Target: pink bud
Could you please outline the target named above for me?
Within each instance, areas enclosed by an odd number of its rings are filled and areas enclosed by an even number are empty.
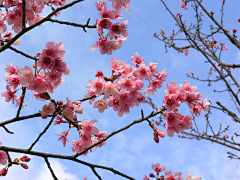
[[[41,93],[40,96],[40,98],[47,100],[51,99],[50,95],[47,93]]]
[[[159,143],[159,139],[157,134],[154,132],[154,139],[156,143]]]
[[[190,71],[190,74],[193,75],[195,73],[192,71]]]
[[[149,177],[155,178],[155,176],[152,172],[151,174],[150,172]]]
[[[8,171],[6,168],[3,168],[0,172],[0,176],[6,176],[6,175]]]
[[[228,136],[229,135],[225,134],[224,133],[223,138],[228,138]]]
[[[98,70],[97,72],[100,77],[104,75],[103,74],[101,70]]]
[[[31,159],[27,156],[25,155],[19,159],[24,162],[29,162],[30,160]]]
[[[21,162],[21,166],[25,169],[28,169],[28,166],[26,164],[22,163]]]
[[[234,28],[233,31],[233,33],[236,33],[237,31],[238,30]]]
[[[160,131],[162,130],[156,129],[153,131],[159,136],[163,138],[165,137],[165,136],[164,132]]]

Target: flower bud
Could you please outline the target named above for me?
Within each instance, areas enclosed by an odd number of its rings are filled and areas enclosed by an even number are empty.
[[[18,163],[19,163],[19,159],[17,157],[16,160],[15,158],[13,162]]]
[[[164,132],[160,131],[162,130],[156,129],[153,131],[159,136],[163,138],[165,137],[165,136]]]
[[[159,143],[159,139],[157,134],[154,132],[154,139],[156,143]]]
[[[152,123],[150,123],[150,125],[153,129],[154,128],[154,124]]]
[[[26,164],[22,163],[21,162],[21,166],[25,169],[28,169],[28,166]]]
[[[8,171],[6,168],[3,168],[0,172],[0,176],[6,176],[6,175]]]
[[[47,93],[41,93],[40,96],[40,98],[47,100],[51,99],[50,95]]]
[[[229,135],[225,134],[223,136],[224,140],[226,138],[228,138],[228,136]]]
[[[100,77],[104,75],[103,74],[101,70],[98,70],[97,72]]]
[[[150,172],[149,177],[155,178],[155,176],[152,172],[151,174]]]
[[[31,159],[27,156],[25,155],[19,159],[24,162],[29,162],[30,160]]]

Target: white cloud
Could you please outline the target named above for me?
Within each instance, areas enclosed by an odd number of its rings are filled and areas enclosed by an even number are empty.
[[[78,175],[67,172],[69,168],[67,167],[55,160],[51,160],[53,161],[50,161],[51,166],[55,174],[59,180],[81,180],[76,176]],[[52,180],[53,178],[46,164],[45,164],[41,166],[38,173],[34,179],[35,180]]]

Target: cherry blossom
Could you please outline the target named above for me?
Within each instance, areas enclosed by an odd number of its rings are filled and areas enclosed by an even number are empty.
[[[68,133],[67,131],[63,131],[62,134],[56,134],[56,135],[61,137],[57,140],[64,142],[63,143],[64,148],[65,146],[67,141],[68,141],[67,137]]]
[[[8,157],[5,151],[0,151],[0,164],[5,165],[8,163]]]
[[[107,101],[103,100],[99,100],[101,101],[98,100],[97,102],[94,103],[93,108],[98,108],[98,110],[101,114],[102,113],[106,110],[104,109],[108,109]]]
[[[43,120],[44,119],[46,119],[47,118],[49,114],[51,114],[55,112],[55,107],[54,103],[50,102],[52,103],[49,103],[49,105],[44,105],[42,111],[41,112]]]
[[[161,168],[160,163],[155,164],[157,165],[153,164],[151,166],[154,171],[156,171],[157,175],[158,176],[160,172],[166,171],[165,170],[165,166],[162,166]]]
[[[136,64],[137,67],[139,67],[139,65],[140,65],[144,62],[145,58],[143,58],[141,59],[138,52],[137,52],[134,54],[135,55],[130,58],[133,63]]]
[[[14,104],[14,100],[16,100],[16,94],[15,96],[16,90],[12,91],[11,90],[9,87],[9,85],[6,86],[7,91],[2,92],[1,95],[3,97],[5,97],[5,101],[8,102],[10,102],[12,99],[12,103]]]

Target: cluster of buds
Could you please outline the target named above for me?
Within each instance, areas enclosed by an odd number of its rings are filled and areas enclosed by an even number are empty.
[[[236,39],[237,37],[236,35],[237,29],[234,28],[233,31],[233,35]]]
[[[10,161],[7,166],[3,168],[0,172],[0,176],[6,176],[9,168],[14,164],[15,165],[20,165],[22,168],[27,169],[28,169],[28,168],[27,164],[23,163],[24,162],[29,162],[30,160],[31,159],[27,156],[25,155],[20,158],[18,158],[14,159],[14,161],[10,163]]]

